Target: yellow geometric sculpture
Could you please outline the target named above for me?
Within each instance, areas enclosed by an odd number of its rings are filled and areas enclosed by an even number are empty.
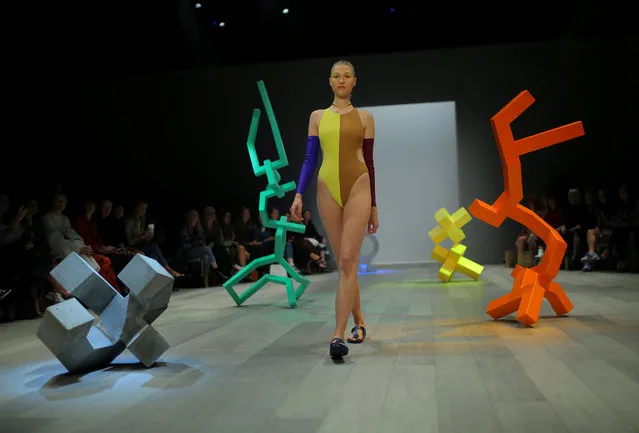
[[[466,236],[460,228],[472,220],[472,216],[462,207],[451,216],[445,208],[442,208],[435,213],[434,217],[438,224],[438,226],[432,229],[429,233],[429,235],[435,244],[439,244],[449,237],[454,244],[460,243]]]
[[[462,207],[451,215],[443,208],[437,211],[434,216],[439,226],[432,229],[428,234],[435,244],[430,257],[443,265],[439,270],[438,277],[442,282],[449,282],[455,272],[460,272],[473,279],[477,280],[483,271],[483,266],[464,257],[465,252],[467,247],[459,243],[465,238],[465,233],[460,229],[472,219],[469,213]],[[449,237],[453,243],[453,247],[449,250],[439,244]]]

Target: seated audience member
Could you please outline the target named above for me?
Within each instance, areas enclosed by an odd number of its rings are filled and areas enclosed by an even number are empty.
[[[73,229],[67,216],[62,213],[67,205],[67,197],[63,194],[56,194],[54,198],[52,210],[43,216],[42,221],[44,229],[44,233],[52,253],[58,258],[62,260],[73,252],[77,253],[107,281],[117,290],[121,291],[117,278],[111,266],[111,261],[106,257],[93,251],[91,247],[85,244],[81,236]]]
[[[130,260],[134,252],[123,248],[110,245],[104,243],[95,220],[93,216],[96,210],[95,202],[89,200],[85,202],[85,213],[77,217],[76,221],[75,228],[78,233],[83,239],[86,245],[90,246],[94,252],[107,256],[111,260],[113,269],[118,272],[122,270]]]
[[[1,194],[0,199],[0,323],[11,321],[22,318],[29,319],[36,317],[40,314],[39,301],[35,285],[30,282],[30,275],[22,272],[25,267],[24,259],[27,251],[34,245],[27,245],[24,241],[24,225],[29,216],[31,209],[29,205],[21,206],[13,218],[9,216],[10,203],[8,194]]]
[[[159,216],[153,216],[146,222],[154,228],[154,236],[153,241],[161,248],[166,242],[167,237],[165,227],[165,225]]]
[[[545,217],[548,211],[548,199],[546,195],[541,195],[538,199],[537,201],[536,199],[537,205],[536,212],[540,217],[545,219]]]
[[[259,243],[263,245],[265,249],[267,254],[271,254],[274,252],[275,240],[274,231],[264,225],[260,214],[258,212],[257,217],[257,222],[252,225],[250,240]]]
[[[560,232],[568,245],[568,250],[572,250],[571,260],[574,261],[576,258],[580,248],[582,240],[585,240],[585,234],[583,231],[582,223],[581,219],[583,215],[583,208],[580,191],[577,188],[568,190],[568,205],[564,212],[565,224],[560,228]]]
[[[154,226],[151,224],[147,225],[146,220],[146,215],[148,204],[144,201],[140,201],[134,208],[130,217],[126,220],[125,224],[127,240],[129,245],[139,250],[145,255],[155,260],[169,272],[175,278],[183,276],[171,268],[162,253],[158,245],[153,242],[154,236]]]
[[[99,209],[96,215],[93,216],[94,221],[103,240],[108,241],[110,233],[110,223],[113,217],[112,213],[113,209],[113,202],[108,199],[104,199],[100,202]],[[106,242],[109,244],[112,242]]]
[[[602,231],[606,230],[610,230],[612,228],[612,224],[615,218],[615,211],[614,207],[607,201],[606,192],[602,189],[597,190],[597,200],[596,207],[598,214],[599,226]]]
[[[327,248],[327,242],[325,238],[320,235],[312,221],[312,213],[310,209],[306,209],[303,213],[303,223],[306,227],[304,234],[304,240],[311,243],[314,250],[319,254],[321,267],[326,267],[325,255]]]
[[[307,272],[310,272],[310,267],[311,263],[315,263],[321,271],[326,269],[326,264],[323,260],[320,249],[312,244],[306,237],[305,233],[288,232],[288,238],[287,242],[291,244],[293,248],[294,259],[295,263],[303,264]],[[289,210],[284,213],[289,222],[299,223],[299,220],[294,220]]]
[[[232,216],[230,212],[226,212],[224,215],[221,228],[223,245],[227,250],[232,258],[238,262],[240,266],[244,267],[247,263],[248,259],[248,253],[243,245],[238,244],[235,239],[235,234],[232,222]]]
[[[218,221],[215,208],[209,206],[204,209],[204,218],[203,229],[206,243],[211,249],[214,255],[217,259],[220,270],[227,275],[234,271],[238,271],[243,268],[235,262],[237,254],[232,255],[229,249],[225,247],[222,233],[222,229]]]
[[[9,196],[6,194],[0,194],[0,246],[8,245],[14,242],[22,235],[21,226],[21,222],[28,212],[27,206],[22,206],[18,211],[13,219],[8,218],[8,213],[10,206]]]
[[[517,252],[517,264],[521,266],[529,266],[533,263],[527,263],[526,252],[528,252],[531,259],[537,248],[537,236],[526,226],[522,225],[520,233],[518,235],[515,243]],[[531,210],[536,212],[536,204],[532,198],[528,198],[526,201],[526,206]],[[541,253],[537,255],[541,258]]]
[[[100,236],[105,244],[122,248],[126,248],[128,242],[126,237],[126,233],[124,215],[124,206],[119,206],[113,207],[112,201],[104,199],[100,205],[100,212],[96,215],[93,216]]]
[[[581,260],[583,264],[582,271],[591,271],[593,262],[600,259],[600,258],[596,251],[597,244],[600,234],[598,211],[595,205],[593,192],[590,190],[586,190],[584,194],[584,204],[582,210],[580,236],[585,236],[588,246],[588,250]]]
[[[251,240],[251,235],[253,228],[250,211],[247,207],[243,207],[241,211],[241,215],[234,225],[233,229],[235,236],[235,241],[239,244],[244,246],[251,259],[256,259],[264,256],[268,254],[268,251],[264,244],[256,240]]]
[[[275,249],[275,235],[277,229],[264,226],[260,215],[258,212],[258,224],[253,225],[253,234],[252,239],[263,243],[263,245],[267,248],[268,254],[273,254]],[[294,258],[294,251],[292,243],[287,241],[284,250],[284,257],[288,263],[294,270],[299,271],[295,265]],[[279,209],[272,207],[269,215],[272,220],[279,221],[281,215]]]
[[[220,271],[215,257],[210,247],[205,244],[206,240],[200,219],[199,214],[195,209],[188,212],[184,226],[181,231],[181,238],[180,251],[181,257],[188,261],[195,258],[201,259],[204,263],[206,267],[210,267],[221,281],[225,281],[229,278]]]
[[[548,208],[544,217],[544,221],[554,229],[558,230],[565,225],[565,221],[563,212],[558,206],[557,202],[555,198],[551,196],[552,197],[548,197]]]
[[[23,232],[21,237],[16,243],[20,246],[16,250],[17,274],[24,287],[27,287],[34,303],[34,307],[36,315],[42,315],[40,308],[41,299],[45,296],[55,302],[63,301],[59,293],[50,290],[53,284],[49,284],[53,279],[50,274],[53,264],[53,260],[45,238],[41,221],[36,216],[39,210],[37,200],[29,200],[27,207],[27,213],[22,221]]]
[[[546,210],[544,214],[544,220],[549,226],[558,231],[559,234],[563,236],[562,233],[563,227],[565,223],[563,211],[558,207],[557,202],[554,196],[549,196],[547,199],[547,203]],[[542,239],[537,238],[538,248],[538,253],[535,258],[540,258],[543,256],[545,248],[546,247]]]
[[[630,241],[630,234],[632,233],[634,220],[634,207],[631,201],[627,185],[623,184],[619,189],[618,194],[618,200],[616,208],[615,217],[612,223],[612,231],[607,248],[602,255],[605,259],[610,252],[614,252],[618,258],[617,263],[617,269],[621,271],[625,270],[626,264],[626,259],[629,251]]]

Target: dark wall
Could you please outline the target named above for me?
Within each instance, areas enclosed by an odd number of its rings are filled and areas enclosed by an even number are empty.
[[[42,178],[59,180],[80,195],[149,196],[153,208],[170,210],[207,204],[255,206],[266,179],[253,177],[245,144],[253,107],[262,107],[255,81],[262,79],[266,83],[292,167],[281,170],[283,180],[296,180],[304,156],[309,112],[329,105],[332,97],[327,80],[332,58],[307,61],[121,77],[105,81],[76,81],[72,88],[71,113],[64,112],[56,130],[64,141],[65,154],[48,150],[42,160],[49,173]],[[631,53],[637,40],[613,39],[474,48],[352,58],[359,77],[353,100],[355,105],[366,106],[453,100],[457,103],[460,204],[467,207],[475,197],[492,202],[502,191],[503,183],[500,162],[488,119],[521,91],[527,88],[538,101],[512,126],[517,138],[578,120],[583,121],[587,136],[523,157],[524,188],[526,193],[541,193],[551,177],[564,186],[596,187],[604,180],[612,187],[638,167],[634,159],[621,155],[637,141],[632,118],[637,92],[634,82],[639,72]],[[513,223],[500,230],[474,220],[467,228],[469,253],[483,263],[503,261],[503,250],[512,244]],[[275,157],[275,150],[265,114],[258,133],[258,145],[262,158]],[[82,170],[59,170],[52,161],[69,164],[70,154],[92,162],[94,175],[86,176]],[[307,193],[307,204],[314,205],[315,185]],[[381,217],[382,230],[391,230],[394,223]],[[424,237],[433,218],[427,214]],[[279,204],[288,208],[292,196]],[[428,200],[428,197],[414,197],[410,200]]]

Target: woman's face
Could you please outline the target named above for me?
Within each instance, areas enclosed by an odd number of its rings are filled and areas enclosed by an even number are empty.
[[[54,199],[53,206],[53,210],[57,212],[61,212],[66,208],[67,202],[66,196],[59,194],[61,195],[57,195]]]
[[[230,224],[231,218],[231,214],[227,212],[224,216],[224,224]]]
[[[136,210],[138,215],[143,216],[146,214],[148,208],[148,204],[146,203],[141,203],[137,206]]]
[[[199,219],[199,215],[197,213],[193,212],[189,214],[189,223],[191,227],[195,227],[197,224]]]
[[[355,77],[352,69],[346,65],[338,65],[333,68],[329,82],[332,89],[336,96],[339,96],[345,98],[349,97],[352,92],[353,88],[356,84],[356,77]]]
[[[101,202],[101,213],[103,217],[106,217],[110,215],[112,210],[113,204],[111,201],[105,200]]]
[[[85,212],[88,213],[94,213],[96,209],[96,205],[92,202],[87,202],[85,205]]]
[[[591,205],[593,202],[593,195],[591,191],[586,191],[584,194],[584,201],[587,205]]]
[[[626,201],[629,199],[629,195],[627,186],[626,185],[622,185],[619,190],[619,196],[622,200]]]
[[[207,213],[206,218],[208,222],[214,221],[215,219],[215,209],[213,209],[208,212]]]
[[[603,203],[606,199],[604,190],[603,189],[599,189],[597,193],[598,199],[599,201]]]

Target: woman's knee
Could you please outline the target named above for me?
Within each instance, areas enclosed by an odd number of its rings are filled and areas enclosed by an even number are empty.
[[[342,251],[339,260],[339,265],[340,271],[348,273],[349,272],[354,272],[357,266],[358,258],[357,254],[350,252],[346,251]]]

